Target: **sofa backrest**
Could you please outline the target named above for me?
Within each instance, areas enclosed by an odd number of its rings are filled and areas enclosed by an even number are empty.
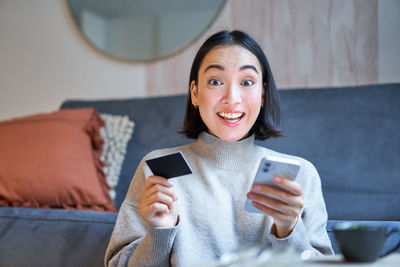
[[[330,219],[383,220],[400,220],[400,176],[400,162],[398,153],[400,152],[400,139],[397,135],[400,131],[400,84],[331,88],[280,90],[283,123],[282,127],[285,137],[258,142],[258,144],[281,152],[300,156],[309,160],[315,165],[321,176],[323,191]],[[119,207],[123,200],[137,165],[145,154],[154,149],[175,146],[194,142],[176,133],[181,129],[187,100],[185,95],[163,97],[85,101],[77,100],[68,100],[62,104],[62,108],[94,107],[101,113],[128,115],[135,123],[133,136],[128,145],[128,149],[117,188],[116,206]]]

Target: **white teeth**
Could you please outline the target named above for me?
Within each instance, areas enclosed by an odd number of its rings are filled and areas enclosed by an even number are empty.
[[[229,119],[237,119],[243,116],[243,113],[238,113],[240,112],[234,113],[229,113],[222,112],[218,113],[218,115],[224,118]]]

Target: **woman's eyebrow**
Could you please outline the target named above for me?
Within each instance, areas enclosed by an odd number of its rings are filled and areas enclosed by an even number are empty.
[[[253,69],[258,75],[258,72],[256,68],[252,65],[245,65],[239,68],[240,71],[247,69]]]
[[[204,69],[204,74],[208,69],[215,68],[223,71],[225,70],[223,66],[215,64],[213,64],[208,66],[207,66],[205,70]]]

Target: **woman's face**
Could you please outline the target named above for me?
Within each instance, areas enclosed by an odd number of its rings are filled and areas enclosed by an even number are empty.
[[[258,59],[248,50],[240,46],[235,45],[231,46],[218,46],[214,48],[205,56],[199,69],[197,86],[192,80],[191,87],[191,97],[193,105],[198,106],[201,117],[208,129],[209,133],[227,141],[237,141],[247,137],[250,130],[258,117],[263,101],[262,71]]]

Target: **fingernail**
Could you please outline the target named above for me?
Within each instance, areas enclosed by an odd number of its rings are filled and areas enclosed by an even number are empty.
[[[247,195],[249,199],[254,199],[254,195],[250,193]]]
[[[168,182],[168,183],[171,187],[174,186],[174,183],[169,181]]]
[[[281,178],[277,176],[274,176],[274,182],[276,183],[280,183],[281,182]]]
[[[255,185],[255,187],[254,185],[252,191],[258,192],[262,189],[261,188],[259,185]]]

